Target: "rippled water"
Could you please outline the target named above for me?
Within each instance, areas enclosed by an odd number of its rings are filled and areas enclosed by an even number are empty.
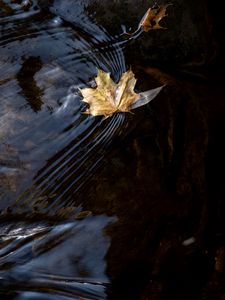
[[[97,152],[100,146],[101,150],[108,145],[123,121],[123,116],[118,115],[108,120],[96,119],[81,115],[82,108],[78,88],[87,84],[96,75],[96,66],[112,73],[115,79],[119,78],[125,69],[125,63],[122,51],[115,41],[100,27],[93,23],[82,9],[74,18],[73,23],[69,24],[60,17],[49,11],[42,11],[40,7],[33,4],[26,13],[15,5],[7,6],[13,10],[14,15],[8,16],[4,10],[1,25],[2,34],[1,41],[1,91],[1,158],[1,176],[6,182],[1,191],[1,205],[3,209],[18,197],[17,205],[29,205],[42,196],[51,198],[51,203],[58,206],[61,199],[65,201],[72,201],[73,194],[78,191],[80,187],[96,167],[101,158],[102,154]],[[19,9],[14,14],[14,6]],[[94,160],[89,158],[96,155]],[[48,207],[52,212],[53,207]]]
[[[96,67],[111,73],[114,80],[118,80],[127,68],[123,51],[126,42],[117,37],[112,37],[102,26],[95,23],[94,17],[85,10],[84,2],[80,1],[71,13],[63,1],[55,1],[54,4],[34,1],[0,1],[1,34],[0,47],[0,196],[1,221],[0,272],[0,294],[16,300],[27,299],[106,299],[106,289],[109,283],[109,279],[106,274],[105,256],[110,244],[110,239],[105,232],[105,228],[117,219],[105,215],[81,217],[82,207],[79,198],[79,194],[99,167],[115,137],[124,136],[127,127],[124,114],[117,114],[108,119],[86,116],[81,113],[85,108],[82,103],[78,88],[93,84],[92,80],[96,74]],[[68,221],[52,221],[44,217],[73,215]],[[36,220],[31,219],[35,214],[44,216]],[[24,217],[26,212],[32,216],[29,220]]]

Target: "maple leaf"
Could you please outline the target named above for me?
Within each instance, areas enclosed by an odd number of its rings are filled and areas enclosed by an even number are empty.
[[[162,29],[165,27],[162,27],[159,23],[163,18],[167,16],[166,11],[168,6],[173,5],[171,4],[168,4],[164,5],[160,5],[156,8],[149,8],[148,10],[142,19],[140,23],[139,28],[142,28],[143,30],[143,31],[147,32],[150,30],[158,29]]]
[[[139,94],[135,93],[134,88],[137,80],[135,78],[134,73],[130,70],[122,74],[120,81],[116,83],[111,79],[110,74],[105,72],[99,69],[97,76],[95,79],[97,87],[93,88],[87,88],[79,89],[83,97],[83,102],[89,104],[89,108],[83,113],[94,115],[92,116],[98,116],[102,115],[106,116],[110,116],[114,113],[119,112],[130,112],[130,110],[146,104],[154,98],[160,91],[163,88],[161,87]]]

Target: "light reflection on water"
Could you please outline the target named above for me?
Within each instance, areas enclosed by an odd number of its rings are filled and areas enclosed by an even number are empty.
[[[51,215],[66,207],[74,207],[79,213],[82,204],[75,196],[97,169],[114,137],[123,133],[124,116],[119,114],[109,119],[87,117],[80,113],[84,108],[77,88],[90,84],[98,67],[110,72],[116,81],[126,69],[125,61],[120,43],[110,36],[103,27],[96,24],[85,12],[82,5],[77,5],[76,14],[66,14],[66,19],[63,18],[63,2],[57,1],[51,6],[43,8],[37,1],[1,1],[0,80],[0,183],[0,206],[3,218],[6,210],[22,214],[27,211]],[[102,215],[89,217],[83,220],[49,224],[43,220],[31,223],[19,220],[12,222],[1,222],[0,269],[1,293],[10,294],[12,299],[106,299],[105,290],[110,281],[105,273],[106,266],[105,257],[111,241],[104,232],[106,226],[116,219]]]
[[[0,251],[0,267],[1,289],[7,291],[15,287],[17,291],[21,294],[17,299],[26,299],[30,293],[26,290],[31,290],[34,295],[27,299],[32,299],[38,294],[40,299],[46,299],[46,295],[39,293],[39,291],[45,292],[57,295],[64,294],[71,297],[80,295],[84,299],[106,299],[105,290],[109,281],[105,273],[106,268],[105,257],[110,244],[110,239],[104,233],[104,228],[111,223],[115,221],[115,218],[104,216],[94,216],[83,220],[61,223],[57,225],[43,223],[28,223],[24,222],[3,224],[1,226],[1,240],[4,246]]]

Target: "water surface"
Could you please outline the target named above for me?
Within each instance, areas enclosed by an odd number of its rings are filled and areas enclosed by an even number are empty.
[[[0,50],[0,182],[1,234],[0,259],[0,294],[16,300],[35,299],[106,299],[106,289],[110,281],[106,273],[105,256],[110,244],[110,239],[104,229],[116,219],[103,214],[93,216],[89,212],[82,214],[82,203],[79,196],[91,177],[96,173],[103,159],[113,144],[113,140],[126,132],[125,116],[118,114],[108,119],[91,117],[82,114],[86,107],[81,101],[79,89],[85,86],[93,86],[93,79],[98,68],[111,73],[114,80],[118,80],[126,68],[122,44],[117,37],[113,37],[85,11],[83,3],[77,3],[76,13],[70,18],[63,19],[63,2],[57,1],[52,5],[36,1],[0,1],[1,35]]]

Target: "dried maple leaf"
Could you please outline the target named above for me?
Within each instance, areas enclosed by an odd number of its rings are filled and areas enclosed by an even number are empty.
[[[159,23],[163,18],[167,16],[166,12],[168,6],[172,5],[171,2],[170,4],[160,5],[156,8],[150,7],[145,14],[141,20],[138,26],[137,30],[134,30],[136,31],[130,33],[124,32],[124,35],[129,35],[127,36],[133,37],[142,32],[147,32],[151,30],[160,29],[166,29],[159,24]]]
[[[98,70],[98,74],[95,79],[97,87],[93,88],[85,88],[80,90],[83,97],[83,102],[88,103],[89,107],[85,113],[90,114],[94,116],[101,116],[99,115],[109,116],[117,112],[129,112],[130,110],[146,104],[154,98],[160,91],[163,88],[161,87],[139,94],[134,92],[134,88],[137,80],[136,80],[132,71],[130,70],[122,74],[122,76],[120,80],[117,84],[111,79],[110,74],[105,72],[101,70]]]
[[[158,29],[162,29],[163,28],[159,23],[163,18],[167,16],[166,11],[168,6],[173,5],[171,4],[167,4],[165,5],[161,5],[157,8],[149,8],[148,10],[142,19],[140,23],[139,28],[142,28],[143,30],[143,31],[147,32],[150,30]]]

